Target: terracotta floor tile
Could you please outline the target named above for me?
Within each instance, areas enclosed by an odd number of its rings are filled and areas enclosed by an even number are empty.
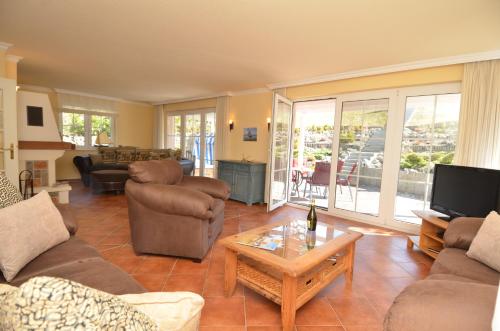
[[[333,298],[328,298],[339,319],[343,325],[377,325],[382,322],[382,318],[379,314],[366,298],[356,297],[352,297],[350,298],[345,298],[341,299]]]
[[[162,291],[162,289],[167,277],[165,274],[154,274],[149,273],[145,274],[134,274],[133,277],[140,283],[149,291],[151,291],[155,292]]]
[[[269,326],[281,326],[281,313],[280,306],[258,294],[249,289],[245,289],[245,296],[246,318],[247,326],[260,326],[264,325]]]
[[[205,282],[205,276],[198,274],[171,274],[166,281],[162,291],[188,291],[196,293],[202,295]]]
[[[371,325],[353,326],[348,326],[350,325],[344,326],[346,331],[382,331],[383,329],[383,328],[382,324],[378,325]]]
[[[107,260],[116,265],[128,273],[132,274],[134,273],[141,262],[141,258],[139,257],[110,257],[112,258],[107,258]]]
[[[246,330],[244,326],[201,326],[198,331],[248,331],[248,329]]]
[[[70,193],[71,208],[81,226],[77,236],[85,240],[98,249],[105,258],[128,272],[150,291],[192,291],[205,296],[206,304],[202,314],[200,331],[280,331],[281,320],[280,307],[269,300],[238,284],[234,297],[228,298],[223,297],[224,281],[224,250],[219,237],[201,264],[185,259],[135,253],[130,243],[127,202],[125,195],[103,194],[92,194],[90,189],[83,187],[79,182],[72,183],[73,189]],[[406,286],[427,275],[433,260],[417,249],[407,250],[406,237],[398,232],[321,214],[321,221],[333,224],[339,229],[355,228],[366,235],[357,242],[354,272],[354,280],[351,286],[347,286],[342,275],[297,312],[297,331],[381,331],[383,317],[394,299]],[[267,214],[264,206],[250,206],[234,201],[226,201],[223,235],[228,235],[288,218],[305,217],[308,211],[286,206]]]
[[[206,279],[203,295],[205,297],[224,296],[224,274],[217,274],[211,275],[209,274]],[[244,296],[243,286],[241,284],[237,284],[235,292],[232,296]]]
[[[313,298],[297,311],[296,318],[296,326],[302,325],[313,326],[311,325],[332,326],[337,326],[341,325],[341,324],[334,311],[326,298]]]
[[[282,327],[280,326],[248,326],[247,329],[247,331],[282,331]]]
[[[244,298],[240,297],[232,297],[230,298],[218,297],[205,298],[205,305],[202,312],[200,326],[245,326]]]
[[[144,256],[141,262],[138,267],[135,271],[137,273],[166,273],[166,274],[170,273],[173,267],[176,262],[175,258],[164,256]]]
[[[198,263],[188,259],[180,258],[177,261],[172,271],[172,274],[205,274],[208,270],[210,258],[208,256],[203,259],[202,263]]]
[[[425,278],[428,274],[430,270],[429,266],[423,263],[405,262],[401,263],[399,263],[400,266],[412,276],[417,279],[421,279]]]
[[[341,326],[298,326],[296,327],[297,331],[344,331],[345,329]]]

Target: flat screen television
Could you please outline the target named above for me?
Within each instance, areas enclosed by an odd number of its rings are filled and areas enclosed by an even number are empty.
[[[493,210],[500,211],[500,170],[437,164],[434,169],[434,174],[430,207],[431,209],[449,216],[448,220],[461,216],[476,217],[485,217]]]

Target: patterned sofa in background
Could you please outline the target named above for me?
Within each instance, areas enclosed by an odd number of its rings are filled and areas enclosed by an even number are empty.
[[[192,175],[194,168],[194,160],[182,157],[181,149],[144,149],[128,146],[120,146],[118,147],[99,147],[97,153],[86,156],[75,156],[72,161],[79,171],[81,179],[85,186],[90,186],[91,182],[91,172],[99,170],[127,170],[129,164],[135,161],[173,159],[178,160],[183,169],[184,175]]]

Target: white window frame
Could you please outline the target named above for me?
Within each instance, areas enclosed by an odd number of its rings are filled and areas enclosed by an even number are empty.
[[[165,127],[164,144],[165,148],[167,148],[167,139],[170,134],[168,131],[168,116],[181,116],[181,147],[182,155],[185,156],[185,135],[186,115],[200,114],[200,123],[205,123],[207,113],[215,113],[216,119],[216,131],[218,126],[216,108],[204,108],[200,109],[185,110],[171,111],[164,111],[164,129]],[[204,176],[205,172],[205,163],[203,162],[205,155],[205,149],[206,149],[205,142],[206,137],[205,130],[205,125],[201,125],[200,132],[200,144],[205,147],[205,148],[199,151],[201,152],[200,159],[200,175]],[[214,159],[217,159],[216,151],[214,148]],[[217,137],[215,137],[214,144],[217,144]]]
[[[396,197],[399,177],[400,157],[406,107],[406,98],[414,96],[433,95],[461,93],[461,83],[441,83],[409,87],[405,87],[337,94],[333,94],[316,97],[310,97],[293,99],[292,102],[309,101],[331,98],[336,100],[334,130],[340,133],[342,102],[354,100],[389,98],[389,115],[387,123],[387,134],[385,143],[384,162],[379,210],[379,215],[375,216],[334,208],[336,189],[336,171],[331,172],[329,203],[326,213],[330,215],[364,223],[415,233],[419,233],[420,225],[409,223],[394,219]],[[337,161],[339,145],[339,135],[335,134],[332,144],[332,163]],[[288,204],[302,208],[306,207],[288,202]]]
[[[94,150],[98,148],[92,145],[92,127],[91,116],[105,116],[111,118],[111,136],[109,137],[112,142],[112,145],[116,145],[116,113],[101,112],[81,111],[69,109],[61,109],[59,113],[59,129],[61,137],[63,136],[63,113],[84,114],[84,127],[85,133],[84,137],[85,141],[85,146],[80,146],[76,145],[76,150]]]

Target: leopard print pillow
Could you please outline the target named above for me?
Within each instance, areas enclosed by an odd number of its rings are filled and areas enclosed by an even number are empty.
[[[139,311],[134,307],[113,295],[90,288],[69,280],[51,277],[35,277],[20,286],[18,290],[7,290],[0,293],[0,330],[131,330],[135,331],[158,330],[157,324],[145,314]]]
[[[0,172],[0,208],[4,208],[19,202],[23,200],[21,195],[19,191],[8,179],[3,172]]]

